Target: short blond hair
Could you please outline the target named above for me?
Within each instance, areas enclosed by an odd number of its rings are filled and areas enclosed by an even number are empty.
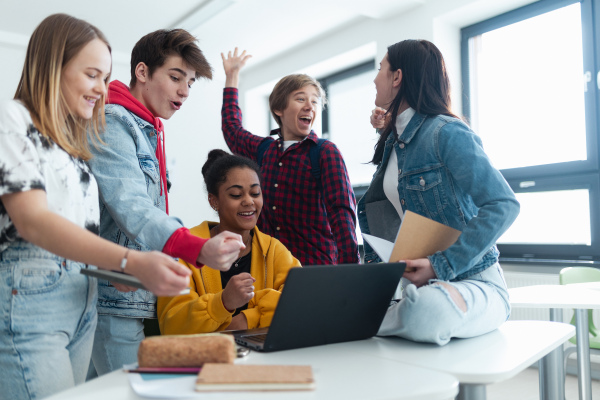
[[[321,103],[321,108],[323,108],[326,103],[326,95],[321,85],[317,80],[306,74],[292,74],[281,79],[275,86],[269,97],[269,103],[271,114],[281,128],[282,124],[280,116],[276,115],[275,111],[282,112],[287,107],[289,99],[289,94],[306,86],[313,86],[317,89]]]
[[[21,101],[29,111],[36,127],[40,133],[50,138],[65,151],[75,157],[87,160],[92,157],[89,150],[88,131],[95,139],[100,140],[99,132],[104,129],[104,110],[105,99],[103,95],[95,104],[91,120],[85,120],[71,113],[61,90],[61,78],[63,69],[68,62],[77,55],[82,48],[94,39],[101,39],[107,46],[110,53],[111,49],[108,41],[99,29],[85,21],[63,14],[54,14],[44,19],[33,32],[29,42],[22,74],[14,98]]]

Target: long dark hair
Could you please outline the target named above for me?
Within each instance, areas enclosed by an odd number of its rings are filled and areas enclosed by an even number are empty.
[[[390,115],[389,122],[381,134],[375,147],[375,152],[371,162],[377,165],[381,163],[386,140],[394,130],[396,118],[401,104],[405,102],[419,114],[428,115],[445,115],[456,117],[451,110],[450,85],[443,57],[438,48],[432,43],[426,40],[404,40],[388,47],[387,55],[391,71],[402,70],[402,79],[399,90],[387,111]]]

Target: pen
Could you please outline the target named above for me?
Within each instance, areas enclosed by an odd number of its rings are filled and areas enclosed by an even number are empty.
[[[125,372],[132,373],[139,373],[162,374],[198,374],[202,367],[139,367],[134,369],[125,370]]]

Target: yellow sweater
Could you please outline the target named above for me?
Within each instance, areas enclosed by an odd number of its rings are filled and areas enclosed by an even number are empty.
[[[222,300],[223,289],[221,279],[220,272],[207,266],[198,268],[181,260],[179,261],[192,270],[189,294],[172,297],[159,297],[157,303],[157,312],[160,328],[162,334],[185,334],[204,333],[224,330],[231,322],[233,313],[229,312],[224,306]],[[255,294],[248,304],[248,309],[242,311],[246,317],[249,329],[269,326],[290,267],[300,267],[300,263],[279,240],[262,233],[255,226],[252,244],[251,274],[256,280],[254,284]],[[217,223],[205,221],[202,224],[191,229],[191,233],[202,238],[210,238],[210,229]]]

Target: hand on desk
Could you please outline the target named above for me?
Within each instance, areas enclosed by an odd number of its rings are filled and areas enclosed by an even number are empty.
[[[409,260],[403,260],[406,264],[406,268],[403,277],[407,279],[416,286],[419,287],[428,284],[430,279],[435,279],[436,275],[428,258],[421,258],[423,259]]]
[[[248,329],[248,325],[246,317],[244,313],[241,313],[234,317],[233,317],[231,322],[229,325],[226,329],[227,330],[243,330]]]

